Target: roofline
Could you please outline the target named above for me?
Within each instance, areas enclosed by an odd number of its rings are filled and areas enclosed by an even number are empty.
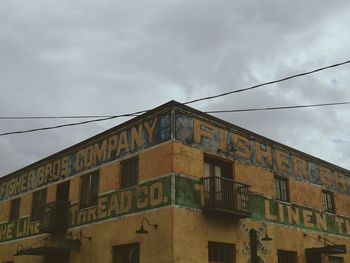
[[[214,116],[198,110],[183,104],[174,101],[175,103],[173,106],[184,110],[193,114],[194,113],[202,118],[207,119],[215,123],[218,123],[226,127],[228,127],[241,133],[249,136],[250,140],[253,136],[253,138],[266,144],[274,145],[297,154],[306,158],[304,159],[310,159],[317,163],[322,163],[333,168],[337,169],[349,174],[350,170],[344,168],[335,164],[329,162],[322,159],[296,149],[289,146],[273,140],[269,138],[256,133],[226,121]]]
[[[34,167],[39,164],[51,159],[55,156],[62,155],[72,151],[77,148],[81,146],[89,143],[101,137],[103,137],[116,130],[121,130],[129,126],[134,123],[136,123],[154,114],[160,113],[166,109],[174,106],[174,104],[181,104],[172,100],[155,108],[149,110],[145,110],[145,112],[140,115],[115,126],[93,136],[86,139],[61,150],[39,160],[29,164],[21,168],[10,173],[0,177],[0,182],[7,178],[8,178],[16,174],[26,170],[30,167]]]
[[[149,117],[155,114],[158,114],[167,110],[177,109],[190,114],[223,126],[227,128],[232,129],[241,133],[244,135],[248,135],[251,140],[253,138],[259,141],[285,149],[289,151],[294,152],[299,155],[312,160],[316,163],[321,163],[325,164],[325,165],[349,174],[350,170],[344,168],[311,155],[291,147],[268,138],[246,129],[221,119],[178,102],[174,100],[171,100],[155,108],[148,110],[140,115],[107,130],[97,134],[78,143],[63,149],[46,157],[1,177],[0,178],[0,182],[10,177],[15,174],[19,173],[26,170],[30,167],[34,167],[39,164],[48,160],[56,156],[62,155],[67,152],[70,152],[79,147],[85,144],[87,144],[101,137],[103,137],[116,130],[120,130]]]

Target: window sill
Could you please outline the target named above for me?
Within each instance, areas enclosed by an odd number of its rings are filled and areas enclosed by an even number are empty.
[[[289,205],[293,205],[292,204],[290,201],[286,201],[278,199],[275,199],[276,202]]]
[[[336,212],[332,212],[324,210],[323,211],[325,214],[334,215],[332,216],[336,215]]]
[[[79,211],[81,211],[88,210],[92,208],[96,208],[97,210],[97,204],[95,205],[93,205],[86,207],[83,208],[79,207]]]

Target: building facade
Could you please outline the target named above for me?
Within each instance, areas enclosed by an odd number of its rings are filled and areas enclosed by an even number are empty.
[[[27,262],[31,263],[52,262],[107,262],[116,263],[217,262],[229,263],[234,262],[329,263],[350,262],[350,255],[346,252],[350,245],[350,171],[301,152],[176,102],[172,101],[118,126],[10,174],[0,178],[0,262]]]

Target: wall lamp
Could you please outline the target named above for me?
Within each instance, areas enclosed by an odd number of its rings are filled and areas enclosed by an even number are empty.
[[[256,229],[251,228],[249,232],[250,241],[251,257],[251,262],[254,263],[259,263],[260,261],[258,255],[258,248],[259,244],[261,245],[260,241],[258,239],[258,233]],[[262,238],[261,241],[270,241],[273,239],[267,235],[267,228],[266,231],[265,237]]]
[[[144,225],[143,224],[145,220],[146,222],[149,226],[155,227],[153,228],[157,229],[158,227],[158,225],[157,224],[153,224],[149,223],[150,222],[146,219],[148,218],[142,218],[142,223],[140,229],[136,230],[135,233],[142,234],[146,234],[150,233],[148,231],[144,229]]]
[[[268,236],[267,230],[266,228],[265,237],[264,237],[260,240],[265,241],[272,241],[273,239],[272,238]]]

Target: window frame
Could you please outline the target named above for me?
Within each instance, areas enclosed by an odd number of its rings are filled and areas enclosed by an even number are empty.
[[[139,263],[140,261],[140,244],[138,241],[137,243],[133,243],[117,245],[112,247],[112,253],[113,253],[112,257],[113,263],[123,263],[125,262],[121,262],[117,261],[118,259],[117,251],[120,250],[121,253],[126,253],[129,249],[129,251],[132,249],[136,249],[137,253],[137,262],[131,262],[134,263]],[[121,252],[123,248],[124,250],[125,251]],[[123,260],[123,255],[121,255],[122,257]]]
[[[124,160],[120,162],[120,189],[123,189],[131,187],[138,185],[139,177],[139,160],[138,156],[135,156]]]
[[[278,263],[284,263],[288,262],[289,263],[293,263],[293,258],[295,263],[298,261],[298,255],[297,251],[281,250],[278,249],[277,252]],[[284,257],[292,257],[292,260],[291,258],[287,258],[287,261],[283,260],[286,258]],[[282,258],[283,257],[285,258]]]
[[[20,216],[20,212],[21,198],[14,198],[16,199],[12,199],[10,203],[9,217],[9,221],[14,221],[18,220]]]
[[[208,262],[211,263],[215,263],[235,263],[236,261],[236,248],[235,244],[218,242],[208,241]],[[224,250],[224,261],[221,261],[220,257],[218,258],[214,258],[221,253],[217,251],[215,252],[214,253],[214,249]]]
[[[44,209],[43,205],[44,206],[46,204],[47,200],[47,188],[46,188],[39,190],[32,193],[32,198],[31,217],[31,221],[37,221],[43,219],[44,213],[43,215]]]
[[[79,209],[84,209],[92,207],[97,206],[98,202],[99,192],[100,178],[100,174],[99,170],[97,170],[83,175],[81,175],[80,180],[80,188],[79,205]],[[96,186],[94,183],[96,183],[97,182]]]
[[[274,178],[274,182],[275,196],[276,200],[284,202],[290,203],[290,195],[289,184],[289,180],[288,178],[277,175],[275,175]],[[282,185],[283,184],[285,185]],[[283,189],[284,188],[286,189]]]
[[[344,263],[344,259],[343,257],[335,256],[328,256],[328,262],[331,263]]]
[[[207,177],[205,174],[205,168],[206,164],[209,164],[209,176],[213,176],[225,178],[230,180],[234,180],[234,162],[230,160],[228,160],[205,154],[204,157],[204,172],[203,177]],[[215,167],[219,167],[221,168],[221,172],[220,177],[216,175]]]
[[[220,206],[224,205],[233,204],[234,199],[233,195],[227,195],[227,193],[233,193],[234,186],[231,182],[233,182],[234,172],[234,162],[230,160],[226,159],[219,158],[215,156],[204,154],[204,160],[203,171],[205,198],[211,205],[215,204]]]
[[[336,212],[335,202],[334,197],[334,193],[331,191],[323,189],[322,191],[322,195],[323,205],[324,211],[330,213],[335,214]]]

